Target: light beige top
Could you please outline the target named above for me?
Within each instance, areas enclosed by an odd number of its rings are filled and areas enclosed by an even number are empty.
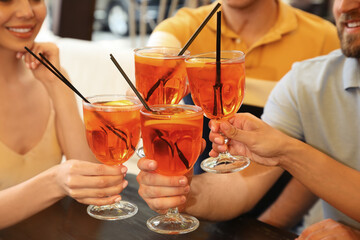
[[[55,120],[55,112],[53,108],[51,110],[46,129],[40,141],[31,150],[24,154],[19,154],[8,147],[0,141],[0,190],[7,188],[20,183],[61,162],[62,152],[56,135]]]

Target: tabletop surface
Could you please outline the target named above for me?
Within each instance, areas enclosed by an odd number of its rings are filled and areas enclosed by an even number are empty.
[[[143,240],[182,239],[195,240],[206,239],[211,240],[215,239],[238,240],[289,240],[295,239],[298,235],[282,230],[278,229],[253,219],[241,217],[230,221],[222,222],[218,222],[200,221],[200,225],[198,229],[190,233],[178,235],[165,235],[152,232],[146,226],[146,220],[157,214],[150,209],[137,193],[138,185],[135,175],[129,174],[125,177],[129,182],[128,186],[121,194],[123,199],[133,202],[139,207],[139,211],[134,217],[123,220],[115,221],[104,221],[95,219],[89,216],[86,211],[87,206],[79,203],[72,199],[67,197],[41,212],[13,226],[0,231],[0,240],[39,240],[43,239],[60,240],[100,240],[124,239],[135,240],[139,239]]]

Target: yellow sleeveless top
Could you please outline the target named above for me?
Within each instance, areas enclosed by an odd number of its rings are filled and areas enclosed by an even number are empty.
[[[56,135],[55,120],[55,112],[52,107],[46,129],[40,141],[31,150],[24,154],[19,154],[15,152],[0,141],[0,190],[7,188],[20,183],[61,162],[62,156],[62,152]]]

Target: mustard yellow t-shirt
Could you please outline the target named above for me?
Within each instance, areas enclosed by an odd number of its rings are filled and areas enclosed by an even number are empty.
[[[274,26],[260,39],[252,46],[248,47],[241,41],[241,37],[230,29],[222,22],[222,31],[221,48],[224,50],[241,50],[246,54],[245,61],[247,77],[265,80],[276,81],[280,80],[290,69],[294,62],[326,54],[340,47],[336,29],[332,23],[314,15],[292,7],[280,1],[278,3],[278,17]],[[217,2],[196,9],[184,8],[179,10],[175,16],[164,21],[157,26],[153,33],[165,32],[172,35],[184,46],[188,40],[211,11]],[[216,47],[216,16],[211,19],[188,49],[192,55],[205,52],[215,51]]]

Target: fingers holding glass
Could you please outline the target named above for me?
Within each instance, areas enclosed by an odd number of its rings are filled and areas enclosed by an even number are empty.
[[[142,105],[136,97],[129,96],[109,95],[102,95],[88,98],[90,103],[83,102],[84,121],[86,130],[86,136],[91,149],[99,161],[107,165],[120,165],[129,159],[134,153],[140,138],[140,109]],[[138,210],[137,206],[127,201],[121,201],[114,204],[102,206],[89,205],[88,209],[88,213],[95,218],[106,220],[115,220],[128,218],[136,214]]]
[[[224,121],[234,115],[238,110],[243,102],[245,89],[245,56],[243,52],[237,51],[221,51],[221,56],[220,61],[217,61],[215,52],[199,54],[190,57],[185,60],[192,98],[195,104],[203,109],[206,117],[210,119],[218,120],[219,122]],[[201,164],[202,169],[209,172],[218,173],[227,173],[239,171],[246,168],[250,163],[250,159],[244,156],[234,156],[227,152],[222,152],[216,157],[211,157],[204,160]]]
[[[145,182],[177,186],[181,187],[169,188],[165,186],[155,188],[142,186],[144,187],[138,192],[145,197],[149,205],[154,209],[161,209],[168,206],[169,208],[166,214],[153,217],[146,222],[149,229],[159,233],[170,234],[177,234],[190,232],[195,230],[199,225],[199,221],[194,217],[184,214],[180,214],[177,207],[187,201],[185,196],[190,190],[189,186],[180,186],[188,182],[185,176],[180,176],[190,172],[198,157],[202,148],[202,134],[203,112],[201,108],[195,106],[183,105],[156,105],[151,107],[153,112],[141,109],[141,123],[143,140],[145,153],[147,157],[156,161],[156,175],[144,175],[140,176],[140,182]],[[150,167],[149,163],[143,162],[138,165],[143,168]],[[166,193],[173,195],[170,197],[166,197]],[[150,198],[153,196],[160,196],[160,198]]]

